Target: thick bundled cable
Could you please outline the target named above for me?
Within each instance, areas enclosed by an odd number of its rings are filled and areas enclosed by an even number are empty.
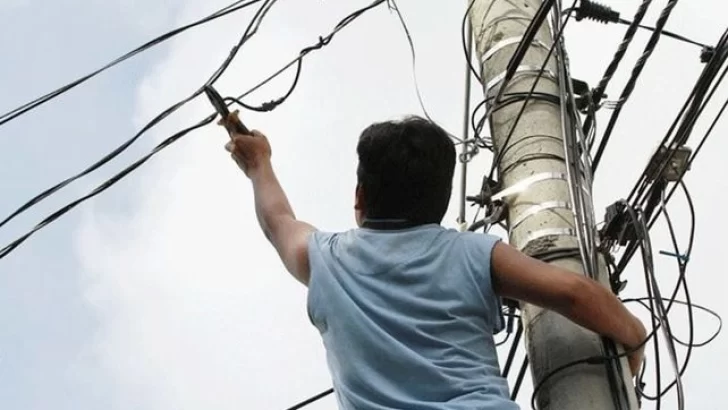
[[[639,25],[643,19],[652,1],[653,0],[643,0],[636,12],[632,20],[632,24],[628,26],[622,41],[619,46],[601,79],[599,83],[592,93],[592,99],[596,102],[600,101],[604,94],[608,85],[620,64],[628,48],[636,34]],[[584,130],[587,134],[596,119],[595,114],[587,117],[584,123]]]
[[[173,135],[155,147],[151,152],[129,166],[99,186],[90,193],[66,205],[44,219],[31,230],[16,239],[0,250],[0,259],[5,257],[35,233],[56,220],[80,204],[108,189],[151,158],[190,132],[210,123],[216,115],[210,115],[200,122]],[[240,99],[256,90],[283,72],[288,68],[300,60],[311,51],[319,49],[328,44],[336,33],[365,12],[386,1],[387,0],[376,0],[370,5],[344,18],[329,35],[320,38],[318,43],[303,50],[296,58],[274,74],[261,82],[238,98]],[[264,15],[275,0],[269,0],[259,10],[246,31],[253,34],[260,23],[259,17]],[[235,47],[225,63],[229,64],[239,47]],[[250,39],[251,34],[244,38]],[[219,74],[225,70],[218,70]]]
[[[570,197],[574,212],[577,238],[583,266],[586,274],[593,279],[598,279],[597,241],[596,236],[594,211],[591,198],[592,178],[589,166],[590,159],[587,147],[587,138],[582,129],[574,97],[574,92],[568,65],[568,57],[561,39],[557,53],[559,84],[561,101],[560,106],[562,126],[562,135]],[[629,387],[622,376],[621,361],[616,360],[604,362],[615,408],[629,408]],[[602,337],[601,342],[605,355],[618,355],[617,347],[613,341]],[[557,8],[553,23],[554,27],[558,27],[560,21],[561,11]]]
[[[661,33],[674,8],[677,4],[677,0],[669,0],[658,19],[654,30],[644,49],[643,54],[640,56],[633,69],[631,75],[620,96],[616,106],[610,118],[598,147],[594,155],[592,166],[592,172],[594,173],[598,167],[600,161],[624,105],[632,93],[642,71],[645,66],[647,61],[655,49],[661,37]]]
[[[106,64],[100,68],[73,81],[57,89],[24,104],[12,110],[0,115],[0,126],[13,120],[18,117],[31,111],[95,77],[105,71],[149,49],[175,37],[176,36],[190,29],[210,22],[245,8],[263,0],[251,0],[245,1],[239,0],[215,12],[208,16],[183,26],[177,28],[155,38],[143,44]]]
[[[0,222],[0,228],[24,212],[73,182],[84,177],[100,168],[125,151],[143,135],[163,120],[195,98],[203,92],[202,86],[192,94],[164,110],[149,122],[131,138],[120,145],[99,160],[76,175],[67,178],[33,197]],[[241,46],[256,34],[260,23],[265,16],[270,7],[277,0],[266,0],[258,10],[238,42],[225,60],[215,71],[205,84],[210,85],[219,79],[229,66]],[[255,0],[244,4],[248,6],[254,4],[260,0]]]

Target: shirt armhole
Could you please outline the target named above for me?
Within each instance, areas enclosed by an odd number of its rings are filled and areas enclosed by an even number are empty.
[[[493,285],[492,274],[493,270],[492,263],[492,252],[495,246],[502,241],[500,237],[488,234],[478,234],[478,246],[483,256],[481,267],[479,270],[482,276],[481,281],[481,291],[490,311],[490,318],[493,325],[493,334],[497,334],[505,328],[505,319],[502,310],[502,301],[496,294]]]

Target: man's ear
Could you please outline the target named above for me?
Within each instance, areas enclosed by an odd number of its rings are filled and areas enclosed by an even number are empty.
[[[364,199],[363,190],[360,184],[357,184],[355,192],[355,201],[354,208],[355,210],[363,212],[365,207]]]

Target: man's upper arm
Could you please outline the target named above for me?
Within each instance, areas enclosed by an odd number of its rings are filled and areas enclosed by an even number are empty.
[[[308,253],[308,241],[309,237],[316,229],[307,223],[295,219],[294,217],[286,215],[278,218],[271,224],[268,238],[276,249],[283,263],[288,271],[299,281],[305,285],[308,285],[310,274],[310,269]]]
[[[574,302],[583,279],[577,274],[558,268],[526,255],[509,245],[499,242],[493,249],[491,259],[492,268],[491,272],[494,290],[499,296],[522,301],[560,312],[570,309]]]

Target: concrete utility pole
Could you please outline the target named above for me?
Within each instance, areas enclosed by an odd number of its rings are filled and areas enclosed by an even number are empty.
[[[539,99],[530,101],[507,144],[506,139],[523,102],[510,104],[494,112],[490,126],[496,153],[504,152],[498,171],[504,191],[517,185],[526,187],[507,198],[510,243],[526,253],[576,272],[587,272],[579,252],[578,224],[575,220],[576,205],[570,191],[562,125],[562,114],[559,104]],[[473,2],[469,15],[486,96],[492,98],[498,93],[508,63],[541,2],[537,0],[468,0]],[[621,372],[616,365],[582,364],[559,372],[540,389],[537,399],[539,409],[569,410],[634,409],[638,407],[627,361],[623,358]],[[521,305],[526,345],[535,386],[558,366],[581,359],[608,354],[600,337],[557,314],[531,305]],[[514,77],[506,86],[504,95],[529,92],[554,40],[547,18],[538,31]],[[559,67],[555,51],[535,91],[560,97]],[[607,283],[603,261],[594,259],[593,269],[602,283]],[[596,256],[587,254],[587,260]],[[590,196],[587,205],[592,206]]]

